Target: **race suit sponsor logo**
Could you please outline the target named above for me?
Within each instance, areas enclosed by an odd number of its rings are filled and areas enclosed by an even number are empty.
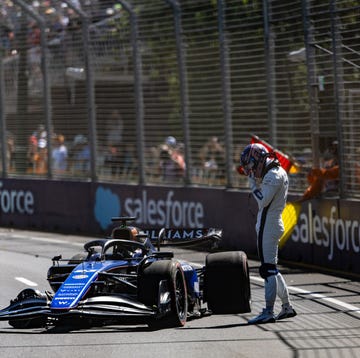
[[[0,212],[7,214],[11,214],[15,213],[32,215],[34,212],[34,206],[35,202],[33,193],[31,191],[17,190],[9,190],[3,187],[3,183],[4,182],[0,181]]]
[[[336,206],[332,206],[328,216],[313,215],[312,205],[309,202],[307,212],[300,214],[298,222],[294,229],[291,239],[295,242],[320,246],[327,248],[329,252],[327,257],[329,261],[332,261],[335,255],[336,250],[358,253],[360,252],[360,223],[356,220],[345,220],[338,217],[338,212]]]
[[[140,197],[120,197],[110,190],[100,186],[96,191],[94,213],[97,220],[102,228],[105,229],[111,224],[111,217],[116,216],[132,216],[137,218],[136,223],[143,225],[149,225],[163,227],[181,227],[196,228],[203,227],[204,212],[204,208],[201,202],[194,201],[178,200],[174,197],[174,191],[171,190],[167,192],[164,198],[158,199],[149,198],[146,190],[143,190]]]

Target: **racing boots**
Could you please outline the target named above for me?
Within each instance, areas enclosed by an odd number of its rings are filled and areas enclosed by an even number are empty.
[[[272,310],[265,308],[264,308],[261,314],[248,321],[248,324],[258,324],[273,323],[275,322],[275,318],[274,313]]]
[[[283,304],[280,313],[276,316],[276,320],[281,320],[287,318],[295,317],[297,314],[295,310],[291,305],[287,304]]]

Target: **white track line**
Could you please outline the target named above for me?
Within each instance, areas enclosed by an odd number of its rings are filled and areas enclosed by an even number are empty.
[[[21,277],[15,277],[15,281],[16,280],[26,285],[31,287],[35,287],[39,285],[38,284],[25,278]]]
[[[360,308],[358,308],[358,307],[336,299],[328,297],[324,295],[305,290],[297,287],[292,286],[288,286],[289,291],[291,291],[309,296],[313,298],[325,301],[336,305],[342,308],[352,312],[360,315]],[[251,276],[250,279],[254,281],[263,283],[264,280],[262,278],[254,276]]]
[[[82,247],[85,245],[82,243],[76,242],[58,239],[50,238],[43,237],[43,238],[25,235],[18,234],[11,236],[16,239],[25,239],[34,241],[51,243],[58,244],[67,244],[73,246]]]

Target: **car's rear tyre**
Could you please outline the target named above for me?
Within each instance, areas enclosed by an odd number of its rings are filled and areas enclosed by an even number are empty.
[[[138,289],[138,300],[148,306],[154,307],[158,307],[159,313],[159,317],[148,322],[149,327],[153,329],[158,329],[172,327],[182,327],[186,323],[188,307],[186,282],[183,271],[179,262],[171,260],[160,260],[152,263],[148,266],[144,267],[143,271],[139,274]],[[169,293],[170,299],[169,304],[164,303],[160,304],[160,296],[165,297],[164,293]],[[164,307],[166,312],[161,312]]]
[[[230,251],[226,252],[212,253],[207,255],[204,280],[204,296],[209,309],[215,314],[244,313],[251,311],[251,295],[248,263],[246,254],[242,251]]]

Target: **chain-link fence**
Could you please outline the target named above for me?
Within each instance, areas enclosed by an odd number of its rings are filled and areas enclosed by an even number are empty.
[[[338,191],[342,197],[360,197],[360,170],[357,166],[360,124],[359,120],[360,102],[359,70],[360,66],[360,5],[355,1],[290,0],[286,1],[192,0],[45,1],[5,0],[0,3],[0,83],[1,169],[3,177],[32,177],[69,180],[91,180],[127,183],[244,187],[247,182],[234,171],[241,150],[255,134],[294,158],[301,170],[290,175],[292,192],[303,192],[307,184],[308,168],[326,165],[336,146],[341,170]]]

